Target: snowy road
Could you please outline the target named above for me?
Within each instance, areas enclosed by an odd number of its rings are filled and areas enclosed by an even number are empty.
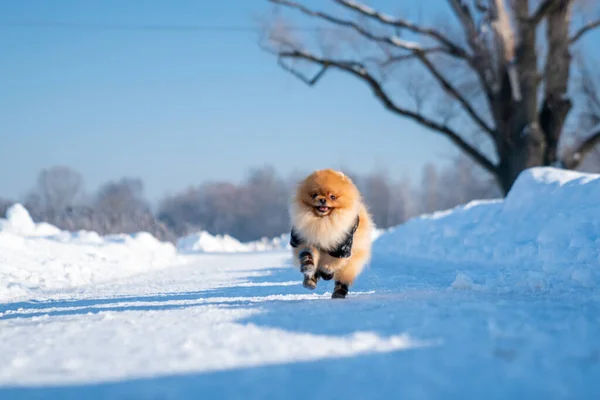
[[[451,289],[457,268],[437,265],[434,271],[414,262],[395,266],[376,259],[347,300],[329,300],[331,282],[311,294],[301,287],[298,273],[287,265],[287,253],[242,254],[190,256],[191,263],[98,285],[51,293],[49,300],[0,304],[0,399],[49,398],[165,399],[188,398],[367,398],[372,399],[495,398],[592,399],[600,395],[600,311],[597,292],[585,290],[542,294],[507,294]]]

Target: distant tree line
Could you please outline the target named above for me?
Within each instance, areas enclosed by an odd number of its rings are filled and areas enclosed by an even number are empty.
[[[18,200],[26,207],[35,222],[45,221],[62,229],[71,231],[82,230],[94,231],[103,235],[119,233],[149,232],[161,240],[174,241],[175,235],[154,216],[148,201],[144,198],[143,183],[140,179],[128,178],[104,183],[91,197],[84,192],[84,179],[80,173],[71,168],[63,166],[56,166],[40,171],[36,184],[24,198]],[[0,198],[0,216],[4,216],[8,208],[17,201]]]
[[[244,241],[276,236],[288,231],[288,202],[297,178],[280,176],[272,167],[251,169],[245,179],[238,183],[209,181],[183,189],[162,199],[154,210],[145,196],[143,181],[134,177],[105,183],[92,194],[84,192],[84,180],[81,174],[69,167],[56,166],[41,171],[33,188],[19,201],[24,204],[36,222],[44,221],[66,230],[91,230],[102,235],[146,231],[162,240],[174,242],[179,237],[202,229],[212,234],[227,234]],[[355,181],[362,192],[378,228],[386,228],[397,225],[416,215],[453,207],[473,199],[500,197],[501,193],[491,179],[487,178],[476,165],[464,156],[460,156],[443,168],[428,164],[423,167],[420,184],[415,185],[408,178],[392,179],[384,170],[361,175],[342,168]],[[0,198],[0,215],[4,216],[7,208],[16,201]]]

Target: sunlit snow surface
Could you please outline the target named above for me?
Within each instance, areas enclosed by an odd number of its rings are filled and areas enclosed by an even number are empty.
[[[598,291],[600,244],[600,185],[598,177],[541,168],[524,174],[505,201],[477,202],[458,209],[416,219],[381,236],[374,244],[374,258],[345,301],[329,299],[333,283],[324,281],[314,293],[301,287],[299,273],[290,266],[287,251],[183,255],[143,234],[103,238],[86,233],[72,234],[30,224],[19,210],[0,227],[0,349],[0,399],[203,399],[222,398],[267,399],[600,399],[600,295]]]

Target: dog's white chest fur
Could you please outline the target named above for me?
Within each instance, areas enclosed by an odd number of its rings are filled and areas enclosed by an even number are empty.
[[[309,244],[324,250],[331,250],[335,248],[345,240],[348,232],[354,224],[358,209],[354,210],[334,211],[329,216],[323,217],[318,217],[310,210],[305,209],[292,206],[291,211],[292,222],[296,231]]]

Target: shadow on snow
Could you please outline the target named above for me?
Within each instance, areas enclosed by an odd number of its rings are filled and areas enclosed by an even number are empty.
[[[0,319],[72,315],[112,311],[177,309],[218,304],[225,307],[259,308],[263,312],[238,321],[293,331],[330,335],[344,335],[357,331],[371,331],[383,335],[406,333],[418,339],[443,339],[443,346],[379,354],[362,355],[348,358],[242,368],[232,370],[132,379],[117,382],[33,387],[0,387],[0,398],[4,400],[30,398],[59,399],[118,399],[242,398],[305,399],[357,398],[384,399],[471,398],[591,398],[600,392],[600,381],[592,377],[600,376],[600,350],[593,338],[600,337],[600,326],[595,321],[600,309],[594,301],[566,304],[559,298],[491,294],[468,292],[458,293],[446,289],[456,270],[449,269],[424,277],[422,270],[418,281],[414,278],[417,266],[408,266],[401,272],[390,274],[376,268],[367,269],[347,300],[329,300],[333,282],[321,282],[315,293],[323,296],[311,301],[275,298],[256,302],[257,298],[273,295],[292,295],[309,293],[300,285],[299,272],[292,268],[272,268],[268,276],[247,278],[249,282],[276,282],[298,281],[297,286],[235,286],[204,291],[128,297],[66,301],[26,302],[0,305],[0,312],[16,311],[20,313],[3,315]],[[564,337],[550,335],[560,329],[568,331],[570,344],[565,350]],[[180,300],[203,301],[189,304],[164,304]],[[355,293],[374,289],[374,294]],[[539,316],[550,307],[554,312]]]

